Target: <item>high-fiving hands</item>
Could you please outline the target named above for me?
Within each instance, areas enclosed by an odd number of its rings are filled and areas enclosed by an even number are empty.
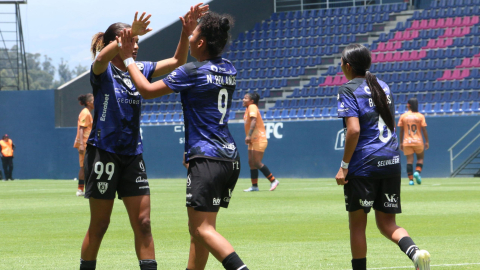
[[[191,7],[184,17],[179,17],[182,23],[183,28],[183,32],[188,35],[188,36],[192,34],[198,23],[198,19],[205,15],[208,10],[209,10],[209,6],[208,4],[203,6],[200,6],[204,3],[200,3],[196,5]]]
[[[132,36],[141,36],[153,30],[151,29],[153,28],[147,28],[150,23],[149,18],[150,20],[151,15],[152,14],[150,14],[145,17],[146,13],[147,12],[143,12],[139,19],[137,19],[138,15],[138,10],[135,14],[134,21],[133,21],[131,30],[132,32]]]

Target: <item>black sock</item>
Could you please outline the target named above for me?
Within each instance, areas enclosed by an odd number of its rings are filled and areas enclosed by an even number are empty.
[[[275,181],[275,178],[270,171],[268,167],[264,164],[264,165],[260,170],[269,181],[271,182]]]
[[[404,237],[401,239],[400,240],[398,244],[401,250],[412,260],[413,260],[413,256],[414,256],[417,250],[419,250],[419,249],[415,244],[411,238],[407,236],[408,237]]]
[[[249,270],[247,267],[239,257],[236,253],[237,252],[233,252],[227,256],[222,262],[222,264],[226,270]]]
[[[156,260],[139,260],[140,269],[143,270],[157,270],[157,264]]]
[[[409,180],[413,180],[413,164],[407,164],[407,173]]]
[[[352,259],[351,261],[352,265],[352,269],[355,270],[366,270],[366,258],[363,258],[359,259]]]
[[[252,186],[254,187],[258,187],[258,169],[252,169],[250,170]]]
[[[96,260],[90,261],[86,261],[82,259],[80,259],[80,270],[95,270],[96,268]]]
[[[421,173],[423,168],[423,164],[417,163],[416,166],[416,172]]]

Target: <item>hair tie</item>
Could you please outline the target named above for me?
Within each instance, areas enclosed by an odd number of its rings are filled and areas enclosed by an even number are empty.
[[[369,72],[369,69],[366,69],[365,72]]]

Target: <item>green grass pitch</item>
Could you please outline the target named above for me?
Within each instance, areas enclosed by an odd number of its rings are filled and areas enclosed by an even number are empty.
[[[350,269],[350,255],[347,213],[344,207],[343,191],[333,179],[280,179],[281,183],[275,192],[268,192],[269,185],[267,180],[260,180],[260,192],[246,193],[241,191],[249,186],[249,179],[240,179],[228,209],[222,209],[218,215],[217,230],[227,238],[251,270],[270,269]],[[75,196],[77,182],[54,180],[0,181],[0,269],[78,269],[81,244],[89,222],[88,201]],[[402,187],[402,202],[403,214],[397,216],[397,223],[406,229],[420,248],[426,249],[432,254],[432,269],[480,269],[480,179],[472,178],[439,179],[425,178],[422,185],[409,186],[405,178]],[[182,270],[186,268],[189,245],[185,204],[185,179],[155,179],[150,181],[152,196],[152,226],[159,269]],[[98,258],[97,269],[139,269],[134,249],[133,236],[122,201],[116,199],[110,226],[101,246]],[[376,228],[373,213],[370,213],[367,231],[368,249],[368,269],[413,269],[413,265],[397,246],[382,237]],[[206,269],[223,269],[220,263],[210,256]]]

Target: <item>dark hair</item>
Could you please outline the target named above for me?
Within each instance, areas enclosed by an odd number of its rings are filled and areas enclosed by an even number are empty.
[[[372,99],[376,107],[378,112],[387,126],[392,131],[394,131],[395,125],[394,117],[389,107],[387,97],[384,91],[378,82],[376,76],[369,72],[369,69],[371,65],[371,52],[364,46],[360,44],[350,44],[343,50],[342,55],[343,65],[349,64],[352,68],[356,76],[365,76],[368,87],[370,88]]]
[[[97,52],[99,52],[112,41],[116,40],[116,36],[118,36],[120,32],[121,31],[126,28],[131,28],[131,25],[124,23],[115,23],[111,25],[110,25],[106,31],[105,32],[100,32],[94,35],[92,39],[91,48],[93,59],[95,58]]]
[[[258,106],[259,98],[260,100],[260,95],[258,93],[252,92],[254,93],[247,93],[244,95],[248,95],[251,100],[253,100],[253,103]]]
[[[213,12],[209,12],[203,16],[199,24],[200,33],[199,38],[204,37],[206,38],[207,51],[210,57],[216,57],[220,55],[224,49],[230,37],[229,30],[233,26],[234,22],[233,18],[227,14],[223,14],[221,15]]]
[[[408,104],[410,105],[410,110],[413,112],[418,112],[418,102],[417,98],[413,97],[408,100]]]
[[[81,94],[78,98],[78,102],[79,101],[81,105],[86,106],[88,101],[91,101],[93,98],[93,94],[89,93],[88,94],[82,95]]]

